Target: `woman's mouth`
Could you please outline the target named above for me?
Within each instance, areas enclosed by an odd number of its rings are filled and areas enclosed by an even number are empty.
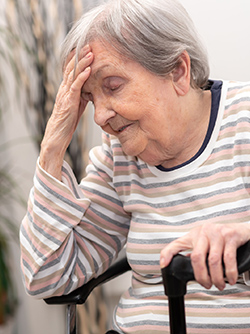
[[[120,128],[118,130],[119,133],[123,131],[131,125],[132,124],[128,124],[128,125],[123,126]]]

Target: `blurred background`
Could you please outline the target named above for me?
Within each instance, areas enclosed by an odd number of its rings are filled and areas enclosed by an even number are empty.
[[[65,334],[65,307],[48,306],[42,301],[34,300],[26,295],[22,283],[22,279],[19,267],[20,255],[18,239],[18,230],[25,211],[26,203],[31,186],[41,138],[48,118],[52,110],[56,92],[61,80],[61,71],[59,62],[60,46],[73,21],[101,0],[0,0],[0,197],[0,334]],[[211,78],[250,81],[250,44],[249,40],[250,22],[250,0],[180,0],[194,21],[209,54],[211,70]],[[111,287],[109,283],[103,291],[97,292],[87,310],[83,308],[79,310],[82,325],[80,331],[91,334],[100,334],[105,323],[104,319],[109,311],[111,300],[114,304],[119,296],[129,283],[129,277],[118,279]],[[87,110],[67,153],[67,157],[79,180],[84,174],[84,170],[88,157],[88,149],[100,143],[101,132],[93,122],[93,110]],[[88,313],[91,307],[94,311],[92,315],[92,325],[86,325],[85,318],[91,319]],[[97,306],[97,298],[102,302]]]

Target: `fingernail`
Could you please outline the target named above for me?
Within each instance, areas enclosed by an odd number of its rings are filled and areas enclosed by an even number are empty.
[[[225,285],[221,285],[217,286],[217,287],[219,291],[223,291],[225,287]]]
[[[84,72],[86,72],[90,71],[91,67],[90,69],[90,66],[89,66],[85,68]]]
[[[83,50],[88,50],[90,48],[89,44],[86,44],[83,48]]]
[[[89,58],[92,56],[92,52],[88,52],[90,53],[86,53],[88,54],[84,57]]]
[[[208,284],[204,285],[205,288],[209,290],[212,286],[212,284]]]
[[[228,283],[231,285],[235,285],[237,280],[237,276],[236,278],[231,277],[229,278],[228,279]]]

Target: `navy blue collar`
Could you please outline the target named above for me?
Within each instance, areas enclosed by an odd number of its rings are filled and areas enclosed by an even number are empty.
[[[192,158],[185,162],[179,165],[172,168],[164,168],[162,165],[156,166],[159,170],[164,171],[172,171],[182,167],[190,163],[199,157],[205,149],[211,137],[216,121],[218,113],[221,95],[222,81],[220,81],[214,80],[216,81],[209,80],[205,90],[210,90],[211,92],[211,111],[209,124],[206,136],[200,149],[199,150]]]

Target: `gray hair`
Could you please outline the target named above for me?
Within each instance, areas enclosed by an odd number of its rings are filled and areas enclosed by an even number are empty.
[[[191,84],[195,87],[204,87],[207,83],[209,75],[209,66],[206,52],[197,33],[193,23],[188,14],[181,4],[176,0],[109,0],[91,10],[82,16],[80,20],[75,23],[65,40],[62,51],[62,63],[64,64],[70,52],[75,48],[79,51],[84,45],[95,39],[103,40],[111,44],[119,52],[128,58],[137,62],[150,71],[160,76],[165,76],[170,73],[178,66],[181,54],[186,50],[190,56],[191,62]]]

